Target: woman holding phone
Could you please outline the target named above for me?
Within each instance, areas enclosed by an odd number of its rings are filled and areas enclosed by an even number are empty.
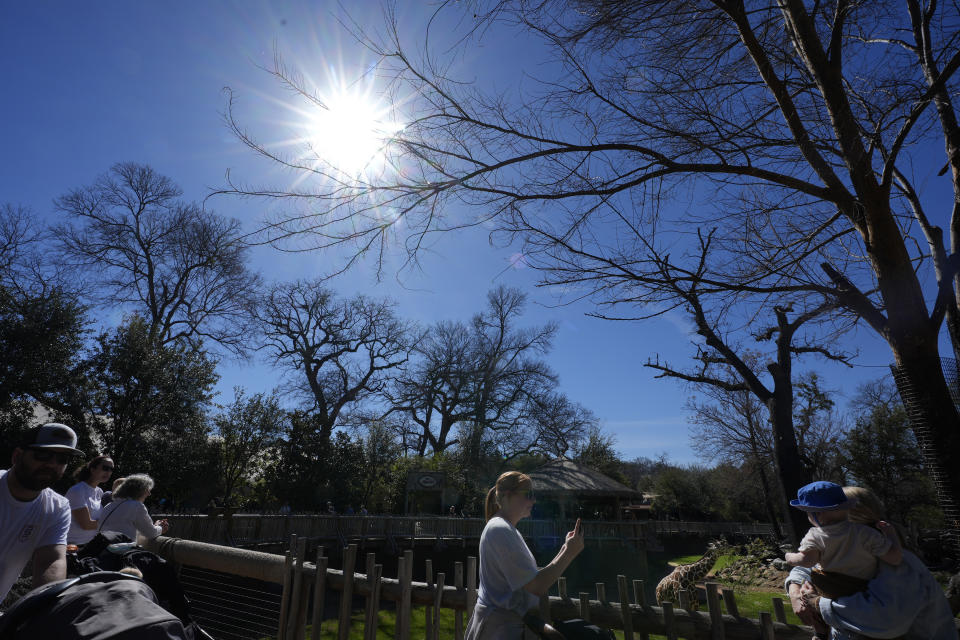
[[[485,508],[487,522],[480,539],[480,583],[477,603],[466,630],[465,640],[488,640],[536,638],[524,625],[523,616],[538,605],[540,596],[545,595],[573,560],[584,548],[582,528],[579,518],[574,529],[566,534],[565,542],[556,557],[545,567],[538,568],[534,558],[516,527],[521,518],[529,517],[535,500],[531,478],[523,473],[513,471],[502,474],[488,493]]]

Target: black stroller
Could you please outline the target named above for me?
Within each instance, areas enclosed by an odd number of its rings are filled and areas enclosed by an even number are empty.
[[[80,576],[39,587],[22,597],[0,619],[0,640],[33,640],[40,638],[71,640],[213,640],[191,617],[189,603],[171,565],[159,556],[134,545],[125,535],[112,532],[101,532],[75,554],[67,555],[69,574]]]
[[[25,595],[0,617],[0,640],[35,640],[39,639],[80,640],[213,640],[193,622],[185,624],[182,620],[159,605],[157,598],[152,589],[141,579],[127,573],[101,571],[40,586]]]

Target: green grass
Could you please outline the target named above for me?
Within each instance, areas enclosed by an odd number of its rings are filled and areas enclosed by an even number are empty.
[[[712,569],[714,572],[718,571],[735,562],[739,556],[733,555],[720,555],[717,559]],[[704,556],[700,555],[686,555],[672,558],[667,561],[669,565],[674,566],[682,564],[689,564],[695,562]]]
[[[377,638],[393,638],[395,633],[396,618],[395,611],[379,611],[378,616]],[[413,608],[411,617],[410,638],[425,638],[426,617],[424,607]],[[312,627],[307,627],[307,640],[332,640],[336,638],[338,623],[337,619],[325,620],[321,625],[321,634],[315,638],[312,633]],[[452,610],[442,609],[440,613],[440,638],[454,638],[454,614]],[[364,612],[353,612],[351,619],[352,623],[349,636],[350,640],[363,640]]]
[[[788,622],[792,624],[802,624],[792,611],[787,596],[781,592],[769,592],[755,591],[741,592],[737,591],[736,598],[740,615],[747,618],[758,619],[760,610],[773,613],[772,596],[784,599]],[[394,638],[396,620],[395,611],[380,611],[378,615],[378,625],[377,638]],[[425,637],[425,611],[423,607],[413,608],[411,619],[411,638]],[[334,619],[322,622],[321,633],[316,639],[312,634],[312,628],[307,628],[307,640],[333,640],[336,636],[338,621]],[[440,638],[454,638],[454,611],[443,609],[440,615]],[[351,629],[349,636],[350,640],[363,640],[363,611],[353,612]],[[618,640],[623,640],[623,631],[614,631]],[[650,635],[651,640],[662,640],[663,636]]]

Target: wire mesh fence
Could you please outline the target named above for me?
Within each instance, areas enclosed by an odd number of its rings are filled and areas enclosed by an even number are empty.
[[[180,579],[190,601],[193,615],[202,628],[219,640],[237,640],[258,639],[276,636],[281,606],[282,590],[281,585],[190,566],[182,566],[180,573]]]
[[[931,427],[923,409],[924,397],[924,390],[916,388],[901,369],[895,365],[890,366],[899,393],[910,421],[911,426],[919,444],[925,470],[932,479],[936,488],[940,506],[947,524],[947,529],[944,533],[944,542],[951,547],[954,553],[960,553],[960,507],[950,498],[951,492],[943,490],[949,485],[946,472],[936,460]],[[954,404],[960,412],[960,362],[950,358],[941,358],[941,364],[946,382]]]

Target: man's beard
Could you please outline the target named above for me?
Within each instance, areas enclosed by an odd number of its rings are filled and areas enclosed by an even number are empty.
[[[21,465],[16,465],[13,469],[18,483],[24,488],[31,491],[40,491],[53,485],[59,480],[59,475],[54,472],[35,472],[32,474]]]

